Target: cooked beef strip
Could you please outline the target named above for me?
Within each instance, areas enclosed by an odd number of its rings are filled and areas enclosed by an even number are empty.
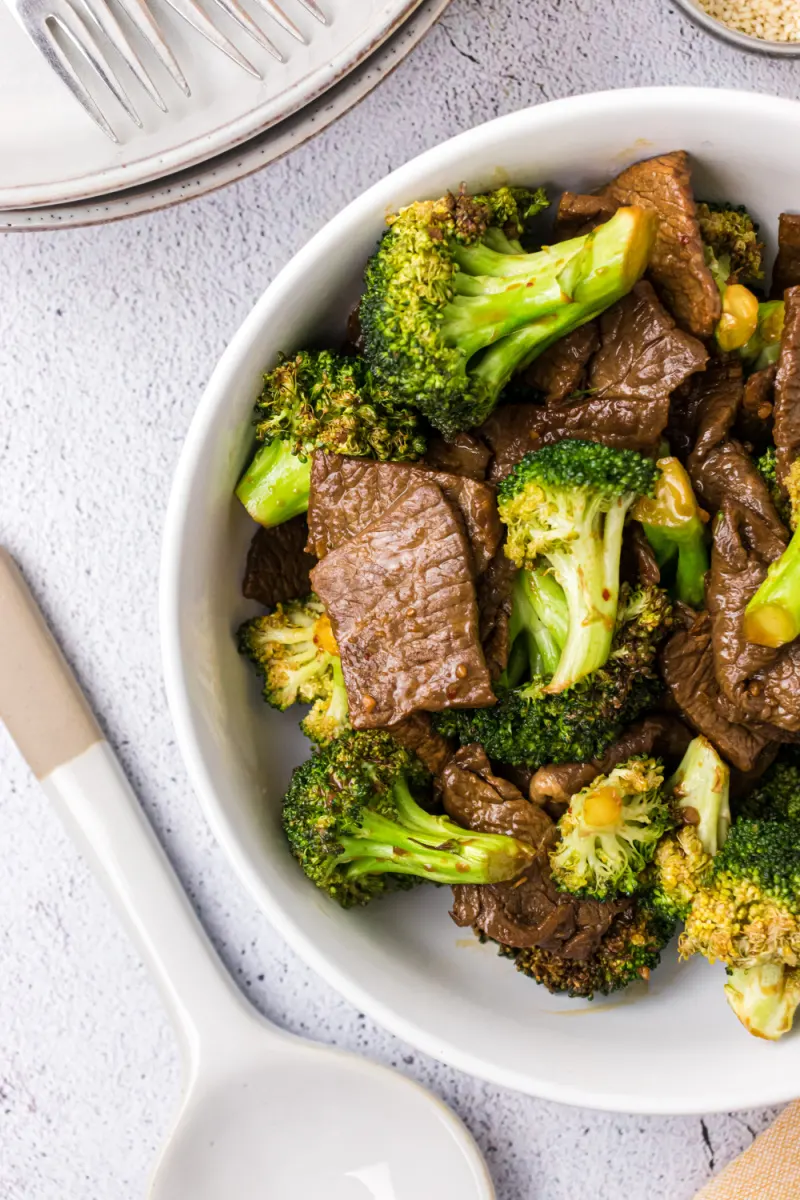
[[[530,803],[513,783],[493,772],[490,761],[480,745],[472,744],[460,748],[449,761],[442,772],[442,800],[445,810],[452,819],[468,829],[509,835],[538,848],[549,835],[554,825],[540,807]]]
[[[502,543],[486,570],[476,582],[477,600],[480,618],[479,634],[491,679],[496,680],[505,669],[510,651],[509,634],[509,625],[512,607],[512,586],[517,573],[517,566],[505,555]]]
[[[721,302],[718,288],[706,264],[691,184],[689,160],[685,151],[677,151],[633,164],[602,190],[602,196],[621,205],[637,205],[654,210],[660,220],[649,267],[649,275],[680,325],[698,338],[711,338],[721,313]]]
[[[743,725],[723,715],[718,704],[720,693],[714,670],[714,658],[711,640],[711,618],[707,612],[698,616],[691,628],[674,633],[661,651],[661,668],[666,683],[683,716],[696,731],[705,735],[717,748],[724,758],[744,772],[752,769],[767,746],[779,740],[778,734],[759,725]]]
[[[723,506],[715,524],[711,566],[707,585],[706,602],[711,619],[715,674],[722,693],[747,720],[771,725],[794,734],[800,730],[800,643],[796,642],[775,649],[748,642],[742,630],[745,607],[766,576],[768,565],[781,555],[787,542],[743,505],[729,498]]]
[[[268,607],[307,595],[311,591],[310,572],[316,561],[315,557],[304,550],[308,531],[305,517],[300,515],[280,525],[268,528],[260,527],[254,536],[248,552],[242,590],[245,597],[256,601]]]
[[[641,525],[636,521],[632,521],[625,530],[620,568],[620,578],[634,585],[657,586],[660,582],[661,574],[654,552]]]
[[[439,487],[427,482],[403,493],[379,519],[331,552],[312,570],[312,585],[326,606],[340,652],[353,727],[360,729],[392,725],[416,711],[439,711],[447,707],[484,707],[496,702],[478,636],[479,624],[470,547],[459,518]]]
[[[785,293],[785,320],[782,334],[774,388],[773,437],[776,449],[777,475],[780,483],[785,489],[791,466],[800,453],[800,286],[788,289]]]
[[[343,346],[343,353],[353,355],[363,355],[365,347],[363,333],[360,318],[360,302],[351,312],[347,321],[345,342]]]
[[[368,459],[333,455],[317,452],[313,456],[308,517],[309,534],[308,549],[321,558],[375,521],[407,491],[426,484],[437,486],[457,507],[461,514],[472,550],[477,574],[484,570],[500,544],[502,528],[497,512],[494,488],[466,477],[432,470],[424,466],[393,462],[376,462]]]
[[[605,196],[577,193],[566,191],[561,196],[555,220],[555,232],[557,240],[564,240],[585,234],[593,228],[609,219],[616,211],[618,204]]]
[[[438,777],[453,753],[453,745],[445,738],[433,729],[429,714],[421,712],[415,712],[401,721],[389,727],[389,732],[405,747],[415,753],[434,776]]]
[[[775,299],[782,299],[786,289],[800,285],[800,214],[781,213],[779,217],[778,252],[773,269],[771,295]]]
[[[524,375],[525,381],[544,394],[544,402],[549,405],[560,403],[582,387],[587,363],[600,345],[600,335],[595,322],[588,322],[557,341],[537,359]]]
[[[777,743],[772,743],[767,746],[749,771],[741,771],[734,767],[730,768],[730,798],[733,803],[749,794],[760,779],[775,760],[782,747]]]
[[[703,375],[697,376],[692,385],[694,393],[689,405],[694,447],[689,459],[689,466],[706,458],[712,450],[726,440],[737,416],[743,395],[743,375],[741,362],[737,357],[713,360]]]
[[[753,373],[745,382],[743,395],[736,425],[736,432],[743,441],[753,445],[755,453],[761,453],[771,440],[773,404],[773,391],[776,371],[776,367],[772,365]]]
[[[599,398],[660,399],[671,393],[694,373],[703,369],[708,359],[706,348],[694,337],[677,328],[675,320],[659,301],[651,284],[643,280],[625,297],[606,311],[600,319],[601,345],[590,366],[589,385]]]
[[[693,487],[700,501],[710,514],[718,512],[727,497],[732,495],[745,504],[772,528],[777,535],[784,530],[767,487],[751,458],[740,443],[731,439],[714,448],[703,461],[690,460],[689,473]]]
[[[478,886],[464,885],[453,887],[454,905],[451,915],[457,925],[472,928],[509,947],[541,946],[575,960],[586,961],[595,952],[615,915],[632,907],[630,902],[606,902],[582,900],[557,891],[551,880],[548,853],[558,836],[556,828],[541,808],[528,802],[513,785],[494,774],[480,746],[468,746],[459,751],[444,770],[442,799],[446,811],[454,820],[474,830],[512,835],[538,848],[535,860],[521,876],[508,883]]]
[[[485,480],[488,464],[491,457],[491,450],[477,435],[470,433],[458,433],[450,443],[440,436],[435,436],[430,439],[423,463],[436,471],[467,477],[480,482]]]
[[[631,449],[650,454],[656,451],[668,419],[669,400],[666,396],[655,400],[591,398],[587,400],[548,408],[539,404],[505,405],[495,410],[481,428],[481,434],[495,452],[488,474],[489,481],[494,483],[502,479],[527,452],[570,438],[596,441],[618,449]]]
[[[568,803],[572,796],[593,781],[598,775],[607,774],[622,761],[636,755],[653,755],[667,760],[669,765],[676,765],[685,752],[693,735],[680,720],[667,714],[652,714],[631,725],[600,759],[585,763],[571,763],[541,767],[534,773],[529,786],[529,799],[537,805],[549,801]]]

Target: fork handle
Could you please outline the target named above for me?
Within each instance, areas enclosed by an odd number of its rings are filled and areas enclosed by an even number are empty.
[[[159,987],[179,1036],[190,1073],[211,1065],[221,1067],[245,1045],[254,1020],[263,1025],[222,966],[73,675],[12,559],[0,546],[0,717],[95,871],[105,885]]]

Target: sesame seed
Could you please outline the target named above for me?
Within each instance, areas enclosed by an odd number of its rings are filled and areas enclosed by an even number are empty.
[[[800,41],[800,0],[699,0],[702,7],[710,16],[740,33],[767,41],[784,42]]]

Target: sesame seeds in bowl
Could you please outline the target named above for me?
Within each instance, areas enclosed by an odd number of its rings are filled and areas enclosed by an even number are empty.
[[[742,49],[777,56],[800,56],[800,0],[675,0],[691,19],[709,33]]]

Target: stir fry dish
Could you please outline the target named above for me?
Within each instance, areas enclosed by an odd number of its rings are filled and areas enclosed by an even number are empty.
[[[694,197],[687,153],[677,151],[634,164],[592,195],[509,187],[419,200],[390,217],[365,271],[361,300],[340,346],[293,349],[267,374],[254,413],[256,449],[236,492],[258,527],[249,552],[243,593],[264,609],[238,631],[238,647],[256,669],[268,706],[295,709],[310,746],[308,760],[294,771],[282,807],[287,846],[308,879],[344,908],[376,902],[383,893],[427,883],[452,888],[452,917],[550,992],[589,998],[647,979],[676,935],[677,954],[719,964],[720,990],[747,1031],[772,1040],[789,1032],[800,999],[800,251],[800,216],[781,215],[777,261],[768,271],[758,225],[743,207]]]

